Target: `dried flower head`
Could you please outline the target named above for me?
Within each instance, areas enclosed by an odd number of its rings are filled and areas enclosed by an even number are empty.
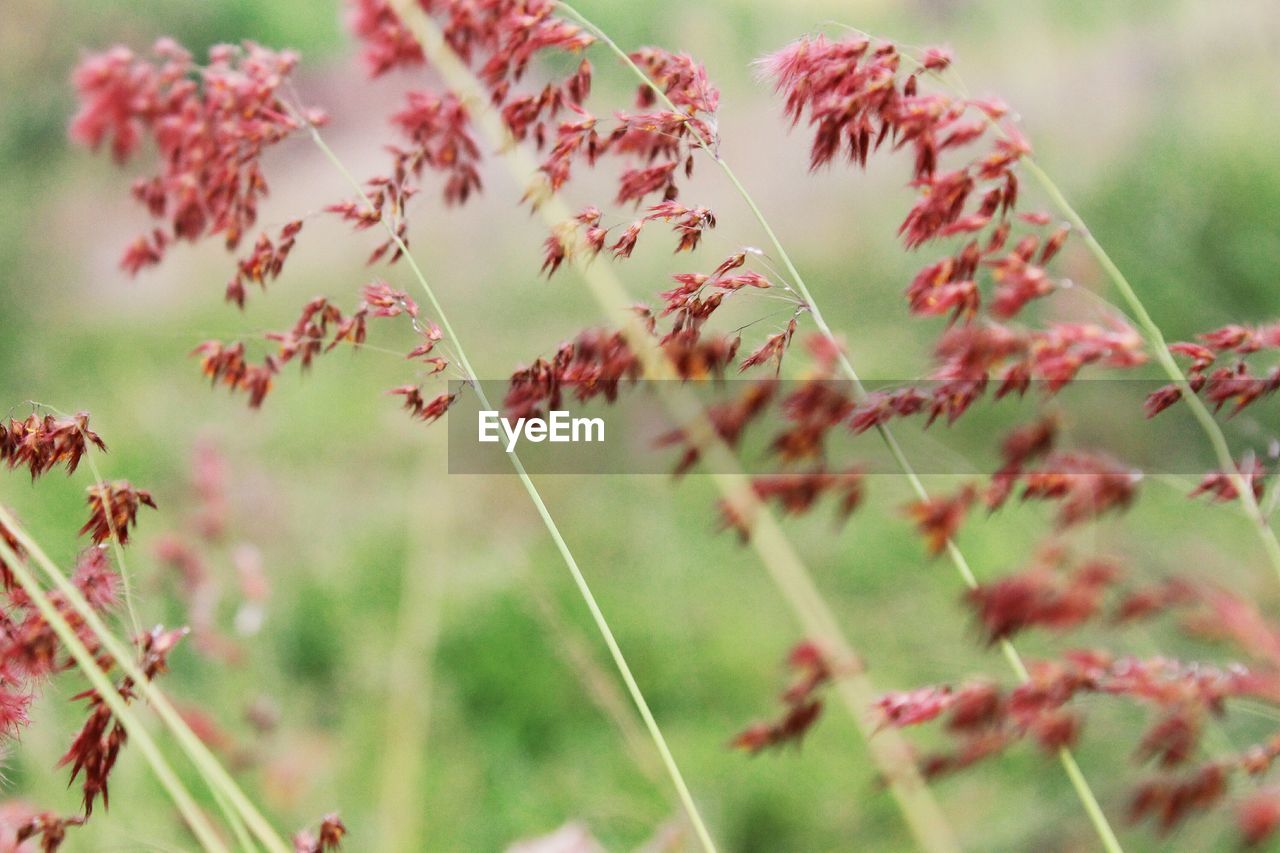
[[[135,488],[127,481],[117,481],[113,483],[97,483],[88,488],[88,502],[90,509],[90,518],[80,530],[81,535],[88,533],[95,545],[113,538],[123,545],[128,542],[130,528],[136,525],[138,509],[142,506],[157,508],[149,491]]]

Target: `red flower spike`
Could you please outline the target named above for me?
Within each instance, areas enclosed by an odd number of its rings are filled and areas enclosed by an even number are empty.
[[[718,110],[719,91],[708,81],[705,69],[690,57],[683,54],[673,54],[657,47],[645,47],[631,54],[630,58],[645,71],[648,76],[657,83],[676,106],[691,115],[701,114],[712,115]],[[642,106],[652,97],[652,92],[643,86],[638,97]]]
[[[628,225],[610,248],[616,258],[629,258],[634,250],[640,233],[645,222],[641,220]]]
[[[359,0],[350,5],[347,24],[362,43],[362,59],[370,75],[376,77],[396,68],[417,66],[424,63],[425,59],[418,41],[394,12],[387,0]]]
[[[100,612],[109,610],[118,602],[120,591],[120,578],[112,568],[105,549],[101,546],[95,546],[83,552],[77,562],[72,582],[92,608]]]
[[[61,464],[70,476],[75,471],[90,445],[105,453],[106,446],[102,439],[89,428],[89,413],[80,412],[73,416],[63,418],[47,415],[42,418],[33,414],[23,421],[10,419],[7,426],[0,421],[0,458],[10,469],[26,467],[34,480]]]
[[[662,220],[673,224],[673,228],[681,238],[675,252],[692,251],[696,249],[705,230],[714,228],[716,223],[715,215],[706,207],[688,208],[673,201],[665,201],[650,208],[645,221]]]
[[[789,322],[787,328],[782,332],[771,335],[766,339],[763,345],[743,360],[739,366],[739,372],[773,361],[775,375],[780,374],[783,357],[793,337],[797,324],[794,316]]]
[[[406,139],[409,147],[392,149],[394,160],[392,173],[399,178],[398,183],[406,190],[404,177],[419,177],[426,168],[445,176],[443,195],[446,204],[462,204],[481,189],[479,170],[480,151],[471,134],[470,119],[465,107],[453,93],[440,97],[427,92],[411,91],[406,95],[405,106],[391,117],[392,123]]]
[[[949,753],[939,753],[927,756],[921,762],[921,773],[928,780],[935,780],[965,769],[1000,754],[1017,740],[1017,736],[1008,732],[996,730],[983,732],[965,739],[956,751]]]
[[[1045,500],[1058,502],[1057,526],[1064,528],[1098,517],[1109,511],[1126,509],[1136,497],[1139,475],[1105,456],[1080,452],[1053,453],[1043,461],[1040,466],[1024,474],[1022,500]]]
[[[1188,496],[1192,498],[1207,494],[1213,500],[1219,502],[1229,502],[1238,499],[1240,495],[1236,483],[1237,476],[1244,479],[1256,501],[1262,497],[1265,486],[1266,468],[1255,456],[1249,456],[1237,465],[1237,471],[1229,472],[1216,471],[1205,475],[1197,486]]]
[[[1068,575],[1063,575],[1053,561],[1037,563],[1028,570],[973,588],[966,597],[978,617],[986,641],[989,645],[1008,638],[1030,627],[1043,627],[1059,631],[1075,628],[1092,618],[1100,611],[1103,593],[1118,579],[1115,566],[1098,561],[1086,563]]]
[[[1155,723],[1145,734],[1135,753],[1135,760],[1144,763],[1154,759],[1163,770],[1185,764],[1194,754],[1199,744],[1202,728],[1202,720],[1189,710],[1178,710]]]
[[[797,644],[788,655],[788,664],[797,674],[796,680],[782,693],[781,699],[786,709],[783,715],[774,722],[753,724],[731,740],[731,746],[755,754],[767,748],[792,743],[798,745],[817,720],[822,710],[822,701],[816,693],[831,681],[835,673],[820,648],[814,643],[806,641]]]
[[[673,199],[676,194],[673,173],[679,165],[677,160],[653,166],[627,169],[622,174],[616,199],[616,203],[620,205],[629,202],[634,202],[638,204],[651,194],[661,193],[666,201]]]
[[[42,853],[56,853],[65,842],[67,829],[83,825],[86,818],[81,816],[63,818],[49,811],[32,816],[15,829],[13,836],[14,842],[19,845],[15,850],[28,850],[28,842],[34,842],[38,837]]]
[[[19,560],[25,560],[26,556],[25,550],[14,534],[4,524],[0,522],[0,537]],[[12,569],[7,565],[4,559],[0,557],[0,587],[4,592],[8,592],[13,588],[15,580],[12,573]]]
[[[1180,579],[1173,578],[1154,585],[1129,592],[1116,606],[1113,617],[1114,621],[1121,624],[1130,621],[1149,618],[1178,606],[1191,604],[1199,600],[1200,591],[1190,584]]]
[[[997,686],[993,683],[985,681],[978,681],[963,685],[950,695],[947,704],[948,715],[946,725],[948,731],[960,733],[974,733],[995,727],[1003,721],[1007,711],[1005,700]]]
[[[170,40],[156,43],[153,62],[141,59],[122,46],[87,58],[79,64],[73,78],[81,106],[69,129],[72,140],[96,149],[110,138],[114,158],[123,163],[137,151],[145,135],[150,137],[160,156],[161,172],[134,185],[134,196],[164,228],[133,244],[121,264],[131,273],[158,261],[172,239],[195,240],[220,234],[228,248],[235,248],[257,219],[257,205],[269,190],[258,163],[265,150],[285,139],[302,126],[278,95],[298,59],[291,52],[275,53],[250,42],[238,49],[220,45],[211,49],[207,66],[195,66],[190,55]],[[231,287],[232,300],[242,299],[241,288]]]
[[[1059,710],[1040,715],[1030,724],[1030,731],[1036,742],[1047,755],[1056,756],[1063,749],[1075,746],[1081,729],[1081,720],[1077,714]]]
[[[1225,770],[1217,764],[1208,763],[1184,779],[1156,779],[1143,784],[1135,793],[1130,804],[1130,818],[1135,821],[1149,818],[1155,821],[1160,832],[1166,835],[1194,813],[1208,810],[1219,802],[1226,794],[1227,782]]]
[[[137,512],[141,506],[157,508],[149,491],[134,488],[128,481],[117,481],[113,483],[96,484],[88,488],[88,503],[90,507],[90,518],[80,530],[81,534],[89,533],[91,539],[95,545],[114,537],[123,545],[128,543],[130,528],[136,524]]]
[[[427,320],[422,326],[420,333],[422,337],[422,343],[407,354],[406,358],[411,359],[424,357],[430,353],[443,336],[442,330],[434,322]]]
[[[274,243],[265,232],[260,235],[250,255],[237,262],[237,272],[226,288],[226,299],[243,309],[246,295],[245,282],[257,283],[264,290],[267,282],[275,279],[279,276],[302,228],[302,221],[295,220],[285,224]]]
[[[410,412],[411,416],[426,423],[431,423],[437,420],[445,414],[456,398],[457,394],[443,393],[428,401],[422,396],[420,387],[412,385],[407,385],[393,389],[387,393],[405,397],[404,408]]]
[[[906,513],[916,524],[921,534],[925,538],[928,552],[933,556],[940,554],[945,548],[948,542],[955,537],[966,515],[976,496],[976,489],[971,485],[966,485],[955,494],[948,497],[936,497],[912,503],[906,507]]]
[[[393,289],[384,282],[376,281],[365,286],[363,292],[364,303],[370,308],[370,316],[384,318],[394,317],[404,313],[413,318],[418,316],[418,306],[406,293]]]
[[[808,512],[824,494],[833,493],[839,498],[838,519],[842,524],[861,503],[865,479],[861,471],[853,469],[840,473],[817,471],[806,473],[763,475],[752,478],[751,484],[754,494],[760,501],[776,503],[783,514],[803,514]],[[720,507],[725,526],[736,529],[745,540],[749,533],[749,525],[744,526],[735,508],[722,501]]]
[[[1179,401],[1182,396],[1182,392],[1178,385],[1169,384],[1148,395],[1144,402],[1144,413],[1147,418],[1151,418],[1167,409]]]
[[[101,798],[104,808],[109,805],[108,781],[128,734],[98,693],[91,689],[74,698],[87,700],[89,704],[89,717],[66,753],[59,761],[59,766],[71,766],[71,781],[82,776],[83,806],[85,819],[90,816],[97,799]],[[186,633],[185,629],[168,631],[158,627],[137,639],[141,654],[140,665],[145,676],[149,680],[166,671],[168,654]],[[129,702],[135,697],[136,684],[126,676],[116,686],[124,701]]]

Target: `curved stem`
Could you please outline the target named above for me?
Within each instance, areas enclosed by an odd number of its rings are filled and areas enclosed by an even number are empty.
[[[259,849],[250,835],[241,815],[236,811],[224,793],[216,787],[210,787],[211,793],[227,821],[240,849],[246,853],[258,853]]]
[[[77,634],[54,605],[25,564],[4,539],[0,536],[0,561],[8,567],[14,578],[68,651],[78,667],[86,676],[96,692],[124,728],[128,736],[135,741],[155,774],[172,799],[195,836],[204,849],[212,851],[227,851],[226,847],[145,728]],[[25,534],[11,526],[5,518],[5,525],[26,549]],[[115,650],[112,654],[122,666],[124,661]]]
[[[806,303],[820,333],[834,343],[841,369],[855,390],[855,399],[865,399],[867,393],[855,368],[848,358],[794,262],[759,206],[725,159],[721,157],[708,140],[695,133],[698,145],[719,167],[752,212],[792,279],[792,284]],[[1070,750],[1064,747],[1059,754],[1062,765],[1098,836],[1105,848],[1112,853],[1119,853],[1122,848],[1093,791]],[[557,6],[601,39],[662,102],[673,112],[680,112],[664,91],[600,28],[563,0],[557,0]],[[919,499],[927,500],[930,495],[887,424],[878,424],[876,429]],[[946,546],[948,556],[967,587],[976,588],[977,580],[964,554],[954,541],[947,539]],[[1007,640],[1001,640],[1001,650],[1020,681],[1026,682],[1030,677],[1016,646]]]
[[[1251,485],[1243,475],[1232,455],[1225,436],[1213,415],[1192,388],[1188,379],[1173,357],[1162,331],[1123,272],[1096,238],[1083,218],[1048,174],[1031,155],[1025,155],[1021,162],[1080,235],[1087,248],[1113,283],[1130,309],[1144,336],[1154,349],[1157,362],[1178,389],[1198,424],[1209,440],[1222,472],[1227,475],[1237,492],[1244,513],[1255,526],[1274,571],[1280,578],[1280,541],[1270,523],[1270,511],[1260,506]],[[947,70],[956,77],[955,89],[964,97],[968,97],[967,87],[953,68]],[[998,134],[1007,139],[1008,134],[1000,124],[988,115],[986,119]],[[917,67],[923,69],[917,59],[903,55]],[[947,85],[939,74],[930,71],[934,78]],[[867,35],[851,27],[845,27],[863,35]]]
[[[1157,362],[1181,393],[1193,416],[1209,440],[1219,465],[1237,491],[1242,508],[1255,527],[1274,570],[1280,579],[1280,541],[1255,497],[1252,486],[1242,474],[1232,454],[1224,433],[1211,412],[1191,386],[1187,377],[1172,355],[1162,331],[1129,281],[1052,179],[1034,159],[1026,157],[1023,165],[1037,180],[1050,198],[1079,232],[1086,246],[1113,283],[1132,312],[1144,335],[1152,345]]]
[[[714,852],[716,848],[681,772],[599,605],[572,552],[518,455],[512,451],[508,456],[521,483],[532,502],[567,567],[652,738],[698,838],[704,850]],[[427,298],[439,323],[452,345],[465,374],[484,409],[492,409],[479,378],[465,354],[463,346],[434,290],[393,225],[384,216],[381,221]],[[313,141],[326,157],[347,180],[363,203],[370,209],[374,207],[359,183],[327,144],[313,125],[307,124]]]

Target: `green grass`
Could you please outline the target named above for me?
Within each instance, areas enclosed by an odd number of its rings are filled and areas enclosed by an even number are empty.
[[[180,649],[163,686],[184,705],[205,709],[239,744],[226,758],[277,825],[290,832],[337,808],[352,831],[349,850],[377,850],[384,768],[405,746],[387,740],[389,659],[396,642],[404,573],[431,570],[445,577],[438,653],[410,673],[420,679],[433,666],[428,737],[412,757],[424,780],[412,800],[429,850],[487,850],[582,819],[609,849],[635,849],[678,813],[670,787],[634,760],[617,728],[558,649],[556,628],[530,598],[536,588],[552,602],[557,625],[580,639],[606,674],[610,665],[564,567],[514,478],[446,476],[443,428],[412,425],[382,391],[406,380],[399,360],[372,352],[330,354],[303,380],[290,370],[261,413],[204,386],[186,352],[203,337],[283,325],[313,292],[354,299],[363,251],[333,256],[341,228],[309,223],[287,275],[242,318],[218,303],[229,261],[180,249],[171,269],[129,284],[112,267],[127,181],[103,161],[65,150],[60,136],[70,103],[63,81],[78,48],[123,39],[140,46],[170,28],[197,44],[250,37],[303,47],[332,85],[353,86],[336,10],[247,4],[116,7],[56,4],[49,59],[20,73],[32,94],[0,106],[0,188],[12,202],[1,207],[0,399],[88,409],[111,448],[103,471],[153,489],[162,509],[144,514],[132,556],[144,622],[182,618],[147,548],[156,535],[179,525],[188,507],[185,465],[198,435],[210,436],[228,455],[235,539],[259,546],[273,587],[264,628],[231,668]],[[584,568],[716,836],[729,851],[906,850],[910,843],[848,716],[834,704],[802,747],[749,759],[725,746],[737,728],[775,712],[785,650],[801,637],[757,562],[728,535],[715,535],[714,491],[699,478],[542,477],[546,499]],[[900,256],[892,237],[905,200],[895,171],[801,182],[805,152],[775,127],[776,108],[750,82],[749,59],[806,26],[798,13],[741,3],[641,15],[601,3],[598,17],[625,45],[655,40],[703,53],[726,80],[727,154],[770,158],[775,173],[747,174],[858,360],[880,377],[919,370],[928,331],[904,321],[898,294],[919,259]],[[1198,119],[1219,91],[1205,83],[1182,108],[1150,117],[1131,148],[1108,152],[1106,174],[1066,176],[1084,197],[1083,211],[1175,333],[1274,310],[1276,174],[1267,137],[1251,127],[1206,132]],[[888,690],[1004,669],[998,655],[981,648],[958,603],[962,587],[948,564],[928,561],[897,508],[908,498],[902,482],[874,477],[868,503],[838,535],[825,515],[787,525],[878,686]],[[570,273],[539,284],[530,272],[541,228],[510,206],[520,193],[495,173],[488,203],[448,218],[423,201],[414,243],[482,370],[496,376],[598,318]],[[1027,747],[937,787],[945,809],[973,850],[1086,849],[1093,840],[1064,777]],[[1269,606],[1278,600],[1244,523],[1227,509],[1189,510],[1179,494],[1152,482],[1129,517],[1079,534],[1077,547],[1116,550],[1153,576],[1192,566],[1231,581]],[[75,675],[56,681],[37,706],[35,722],[3,763],[6,793],[66,813],[78,799],[54,765],[80,718]],[[191,846],[140,757],[127,750],[113,779],[111,810],[71,836],[70,851]],[[18,474],[0,480],[0,493],[63,564],[75,557],[87,473],[30,486]],[[1098,700],[1080,759],[1112,816],[1120,818],[1140,716]],[[1045,512],[1027,506],[970,525],[961,541],[981,578],[1016,567],[1047,527]],[[1018,19],[994,36],[960,20],[934,26],[872,10],[874,24],[1014,55]],[[723,209],[717,247],[758,239],[709,169],[695,185]],[[677,262],[644,247],[623,273],[634,294],[650,294]],[[246,706],[265,697],[280,710],[280,729],[259,737],[244,720]],[[1194,651],[1159,631],[1122,637],[1135,650]],[[1210,820],[1176,837],[1184,849],[1211,849],[1222,825]],[[1074,21],[1069,42],[1120,25],[1108,15]],[[1122,834],[1131,849],[1159,849],[1145,829]],[[1029,637],[1029,656],[1061,649],[1060,638]],[[224,552],[213,564],[232,596],[236,582]],[[297,176],[280,179],[280,198],[304,195]],[[1258,721],[1241,720],[1235,739],[1257,734]],[[818,203],[824,220],[808,224],[805,205]],[[1046,165],[1072,166],[1049,146]],[[319,197],[343,194],[337,179]],[[1014,7],[984,3],[988,16]],[[337,144],[359,147],[351,130]],[[1049,3],[1045,14],[1074,17]]]

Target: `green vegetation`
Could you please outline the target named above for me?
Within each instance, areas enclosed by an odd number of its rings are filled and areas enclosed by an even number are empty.
[[[303,51],[302,90],[334,113],[333,143],[374,167],[383,119],[356,102],[361,79],[330,4],[177,2],[23,4],[5,13],[45,49],[8,50],[18,33],[0,33],[0,266],[0,399],[21,417],[31,397],[67,410],[86,409],[111,448],[103,472],[152,489],[161,510],[143,515],[131,559],[144,623],[184,619],[151,546],[190,512],[189,459],[197,440],[210,440],[227,458],[233,541],[257,546],[272,588],[260,633],[238,639],[244,658],[227,665],[182,647],[162,685],[181,707],[206,713],[231,741],[220,754],[279,828],[301,828],[338,809],[351,832],[349,850],[379,850],[388,830],[384,774],[411,749],[413,813],[389,816],[423,826],[426,850],[491,850],[579,819],[610,849],[636,849],[678,813],[668,782],[632,750],[591,683],[615,678],[580,599],[514,477],[448,477],[443,427],[411,424],[383,390],[401,382],[397,358],[375,351],[333,356],[301,378],[291,369],[260,413],[205,385],[188,350],[206,337],[244,335],[290,322],[301,299],[319,292],[349,301],[370,275],[337,224],[308,225],[290,270],[240,317],[220,302],[231,258],[182,248],[165,268],[130,282],[113,263],[140,220],[122,205],[126,178],[64,143],[72,101],[65,79],[80,49],[122,40],[139,47],[167,32],[198,46],[247,38]],[[1280,68],[1249,39],[1225,68],[1207,48],[1164,56],[1172,78],[1197,84],[1167,87],[1123,59],[1140,32],[1185,47],[1198,39],[1192,3],[1144,3],[1142,15],[1103,4],[979,2],[972,17],[908,15],[885,3],[813,3],[784,11],[757,0],[628,4],[582,3],[625,46],[651,40],[699,54],[723,89],[725,147],[780,229],[867,376],[897,376],[925,365],[924,333],[908,322],[899,296],[918,259],[902,257],[894,241],[897,175],[831,173],[803,182],[806,144],[779,129],[778,108],[747,65],[759,53],[837,13],[861,27],[925,41],[950,41],[973,89],[1000,89],[1000,75],[1028,71],[1016,88],[1031,140],[1089,139],[1034,102],[1080,96],[1066,81],[1082,58],[1115,65],[1114,88],[1154,102],[1142,111],[1098,112],[1107,129],[1083,158],[1048,140],[1038,149],[1174,338],[1222,322],[1273,315],[1280,256],[1280,171],[1275,168],[1276,117],[1218,96],[1261,98]],[[875,781],[863,745],[847,715],[831,710],[801,747],[749,758],[725,745],[744,724],[773,713],[786,650],[801,637],[752,555],[715,529],[714,491],[700,478],[577,476],[538,482],[600,600],[713,831],[729,851],[907,849],[901,817]],[[999,669],[998,652],[983,649],[957,602],[963,591],[950,568],[930,561],[897,508],[910,497],[898,478],[874,477],[866,508],[835,536],[825,515],[787,525],[879,687],[894,690]],[[425,192],[412,240],[479,362],[477,369],[496,377],[596,318],[571,274],[534,280],[541,228],[512,205],[520,190],[494,170],[479,206],[445,214]],[[1066,780],[1027,748],[937,787],[944,808],[974,850],[1085,849],[1094,842]],[[1280,603],[1244,521],[1227,508],[1202,511],[1188,530],[1181,493],[1151,481],[1123,530],[1104,522],[1076,535],[1080,546],[1135,556],[1154,575],[1195,562],[1270,605]],[[187,848],[192,843],[140,756],[127,749],[113,778],[110,813],[69,838],[67,850]],[[3,760],[4,795],[67,812],[79,798],[55,765],[82,715],[70,678],[43,697],[22,746]],[[75,558],[87,472],[28,485],[19,473],[0,480],[0,496],[65,565]],[[415,707],[430,708],[426,742],[396,740],[394,652],[410,620],[434,618],[428,605],[405,607],[406,573],[431,572],[439,609],[439,645],[410,666]],[[1111,731],[1140,731],[1141,719],[1099,702],[1078,757],[1110,813],[1120,819],[1132,768]],[[980,576],[1017,566],[1048,515],[1024,506],[967,528],[962,542]],[[300,144],[275,161],[279,201],[266,220],[303,200],[311,209],[346,192],[312,149]],[[706,167],[698,177],[721,218],[715,246],[762,240]],[[673,262],[655,249],[621,271],[634,294],[652,291]],[[217,621],[231,632],[237,583],[228,548],[211,562],[227,593]],[[1061,25],[1054,64],[1044,68],[1019,37]],[[1178,849],[1207,849],[1222,827],[1205,820],[1171,839]],[[1134,629],[1133,651],[1177,653],[1171,638]],[[257,732],[245,713],[269,705],[280,715],[274,730]],[[1124,831],[1128,849],[1162,846],[1146,829]],[[565,634],[589,651],[594,671],[563,652]],[[1058,641],[1039,634],[1024,644],[1028,657]],[[823,221],[801,225],[795,212],[817,204]],[[1082,256],[1080,283],[1102,286]],[[601,86],[628,86],[620,72]]]

